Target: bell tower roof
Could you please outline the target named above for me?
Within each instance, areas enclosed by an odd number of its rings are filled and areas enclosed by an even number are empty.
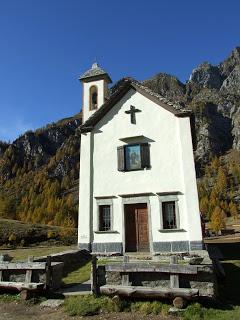
[[[88,70],[79,77],[79,80],[82,81],[90,82],[91,81],[97,79],[105,78],[106,79],[108,83],[112,83],[112,81],[107,72],[100,67],[97,62],[94,62],[92,65],[91,69]]]

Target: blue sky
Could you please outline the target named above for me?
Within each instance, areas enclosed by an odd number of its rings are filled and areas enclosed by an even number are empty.
[[[188,79],[192,69],[202,62],[207,61],[216,64],[228,56],[232,49],[240,44],[240,2],[232,0],[227,1],[159,0],[123,0],[119,1],[107,0],[94,0],[88,1],[72,0],[0,0],[0,140],[12,140],[28,129],[35,129],[46,124],[77,113],[81,107],[81,86],[77,79],[80,74],[90,67],[95,58],[103,68],[107,70],[114,81],[124,76],[132,76],[139,80],[145,79],[159,72],[165,72],[175,75],[183,82]]]

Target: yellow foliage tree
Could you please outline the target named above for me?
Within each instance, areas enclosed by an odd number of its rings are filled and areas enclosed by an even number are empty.
[[[216,206],[211,216],[211,227],[214,231],[218,231],[217,232],[226,227],[226,215],[224,211],[218,206]]]
[[[237,219],[238,215],[238,211],[237,207],[235,203],[231,201],[229,205],[229,207],[230,215],[235,219]]]

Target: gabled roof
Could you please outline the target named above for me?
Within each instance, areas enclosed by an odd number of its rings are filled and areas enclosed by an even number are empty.
[[[169,100],[159,94],[156,93],[139,82],[131,78],[123,78],[113,87],[111,91],[112,93],[108,100],[91,116],[86,121],[80,128],[81,132],[87,132],[92,130],[93,128],[108,112],[130,89],[133,89],[140,93],[151,100],[156,103],[163,108],[174,114],[175,116],[180,117],[189,117],[192,113],[191,111],[184,108],[178,104],[170,102]]]
[[[106,77],[109,83],[112,83],[112,81],[107,72],[100,67],[97,63],[93,63],[92,68],[88,70],[79,77],[79,80],[85,81],[90,80],[90,78],[102,76]]]

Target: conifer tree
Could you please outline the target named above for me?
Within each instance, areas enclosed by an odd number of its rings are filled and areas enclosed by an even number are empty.
[[[226,215],[222,209],[218,206],[216,206],[211,216],[211,227],[213,230],[218,232],[219,231],[225,228],[226,224]]]

